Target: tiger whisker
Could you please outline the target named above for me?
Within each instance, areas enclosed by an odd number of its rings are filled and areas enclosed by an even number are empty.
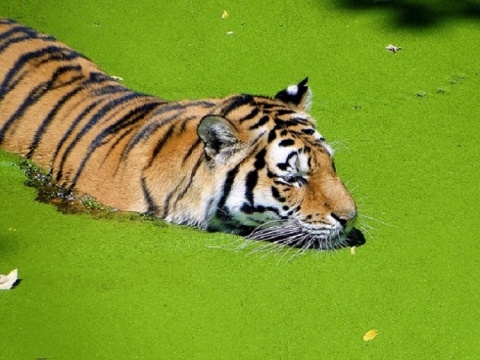
[[[292,251],[294,252],[293,257],[294,257],[296,252],[297,252],[294,248],[289,246],[288,248],[287,246],[287,249],[280,258],[279,261],[280,262],[284,260],[288,254]],[[289,262],[292,258],[291,256],[286,262]]]
[[[307,241],[302,247],[294,252],[294,254],[286,261],[288,262],[292,261],[294,258],[300,255],[303,255],[305,252],[309,247],[309,242]],[[305,240],[305,237],[300,238],[295,245],[300,244]]]
[[[243,250],[247,245],[245,245],[246,242],[250,242],[250,240],[242,238],[238,238],[240,239],[236,239],[231,242],[225,244],[219,245],[207,245],[207,248],[214,249],[232,250],[233,251]],[[235,245],[238,243],[240,245]]]
[[[252,253],[263,251],[269,249],[265,255],[269,255],[273,252],[276,252],[275,257],[287,246],[289,250],[291,249],[290,245],[294,244],[296,240],[302,234],[298,234],[298,230],[294,233],[292,228],[288,234],[293,234],[293,236],[285,237],[272,241],[262,246],[255,248]],[[272,237],[265,236],[265,240],[271,239]],[[281,228],[275,229],[274,233],[281,230]],[[262,240],[259,238],[254,238],[257,240]],[[272,235],[270,233],[264,235]],[[273,236],[274,239],[278,236]],[[285,235],[285,232],[281,234]]]
[[[267,249],[272,249],[267,252],[270,253],[276,250],[278,252],[288,244],[285,243],[285,239],[278,239],[280,240],[270,241],[266,243],[266,244],[256,248],[251,252],[253,253],[263,251]]]
[[[272,249],[270,253],[276,250],[276,252],[274,256],[275,257],[279,256],[282,252],[283,250],[283,253],[279,259],[279,262],[282,262],[285,257],[291,252],[293,251],[294,252],[293,256],[286,262],[289,262],[291,258],[293,258],[298,251],[299,250],[295,250],[294,246],[291,246],[296,242],[295,238],[291,238],[286,241],[284,240],[280,240],[275,242],[276,247]],[[295,236],[299,238],[300,235]],[[297,240],[300,241],[302,240]]]
[[[275,220],[270,220],[262,223],[256,227],[255,228],[252,232],[253,233],[257,231],[261,231],[263,229],[274,226],[274,224],[281,224],[281,223],[286,221],[287,220],[279,219],[273,219]]]
[[[273,257],[277,257],[285,248],[287,248],[289,252],[290,248],[286,247],[281,244],[272,244],[272,246],[269,251],[262,256],[263,257],[267,257],[265,256],[273,254]]]
[[[392,227],[397,227],[397,226],[383,221],[378,219],[367,215],[363,213],[359,215],[361,216],[359,217],[363,218],[377,222],[381,224],[382,225]]]

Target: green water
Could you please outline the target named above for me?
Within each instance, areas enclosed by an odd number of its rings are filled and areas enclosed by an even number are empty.
[[[480,21],[474,12],[465,13],[466,2],[416,1],[424,7],[406,13],[416,21],[404,21],[405,0],[376,6],[365,0],[357,7],[352,0],[272,1],[77,1],[27,0],[0,2],[0,14],[52,34],[100,64],[109,74],[122,77],[131,88],[170,99],[212,97],[241,92],[269,95],[308,76],[314,92],[313,115],[317,118],[320,131],[335,147],[337,168],[359,203],[360,223],[368,242],[353,255],[347,249],[331,253],[310,252],[287,261],[293,253],[254,252],[255,245],[231,252],[244,241],[234,236],[151,222],[116,219],[94,219],[88,215],[63,215],[52,206],[36,202],[35,190],[27,186],[16,157],[0,152],[0,274],[18,268],[22,280],[15,290],[0,292],[0,359],[8,359],[399,359],[476,359],[480,335],[478,281],[480,252],[476,236],[479,198],[480,108]],[[372,342],[363,342],[362,335],[375,327],[380,333]],[[403,48],[396,55],[384,49],[389,43]],[[221,20],[224,9],[230,16]]]

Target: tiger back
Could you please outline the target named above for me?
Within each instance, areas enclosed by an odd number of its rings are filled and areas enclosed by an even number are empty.
[[[273,97],[240,94],[218,99],[170,101],[132,91],[102,71],[90,60],[51,37],[9,20],[0,20],[0,147],[30,159],[51,173],[56,183],[93,196],[104,204],[123,210],[150,213],[171,222],[195,226],[205,229],[247,234],[254,238],[307,248],[313,247],[327,249],[344,246],[357,216],[355,202],[335,172],[331,149],[316,129],[315,122],[308,113],[310,96],[307,79],[279,92]]]

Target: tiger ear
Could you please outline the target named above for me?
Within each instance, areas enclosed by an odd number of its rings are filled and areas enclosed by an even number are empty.
[[[234,145],[238,140],[237,135],[237,131],[233,125],[226,119],[220,116],[212,115],[208,115],[202,118],[197,129],[197,133],[204,143],[205,147],[205,151],[208,157],[212,158],[223,150]]]
[[[310,89],[308,86],[308,77],[296,85],[292,85],[285,89],[279,92],[275,95],[275,99],[277,99],[285,103],[293,105],[299,109],[299,110],[308,112],[310,110],[311,102],[311,98],[312,94]]]

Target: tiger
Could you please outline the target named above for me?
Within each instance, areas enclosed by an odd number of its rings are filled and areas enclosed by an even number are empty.
[[[300,248],[329,250],[344,247],[360,239],[354,225],[358,215],[355,201],[336,172],[332,148],[316,128],[316,122],[309,113],[312,95],[307,78],[278,92],[273,97],[241,93],[221,98],[170,101],[134,91],[123,85],[121,79],[108,75],[90,60],[54,38],[8,19],[0,19],[0,147],[28,159],[50,173],[54,182],[67,189],[74,189],[118,210],[149,214],[171,223],[192,226],[205,230],[243,235],[247,238]]]

